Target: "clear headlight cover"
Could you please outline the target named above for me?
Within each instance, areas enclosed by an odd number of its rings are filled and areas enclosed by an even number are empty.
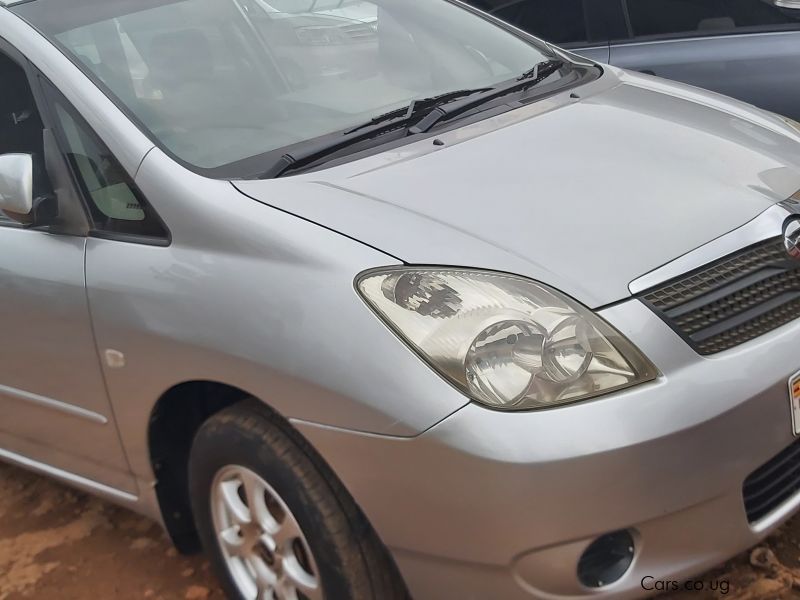
[[[495,409],[520,410],[546,408],[579,401],[654,379],[658,371],[625,337],[588,309],[555,290],[521,277],[474,270],[396,267],[367,272],[357,282],[357,288],[373,310],[434,368],[472,399]]]

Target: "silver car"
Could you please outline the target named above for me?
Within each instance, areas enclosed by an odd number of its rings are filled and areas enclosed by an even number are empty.
[[[373,60],[354,61],[341,77],[310,77],[297,88],[275,58],[289,51],[260,26],[258,0],[27,0],[0,7],[0,357],[0,456],[160,520],[182,552],[205,548],[230,598],[330,599],[635,597],[686,579],[763,539],[800,506],[800,198],[800,130],[798,124],[720,96],[587,61],[448,0],[375,0]],[[340,55],[338,36],[301,36],[318,42],[317,60]],[[313,74],[323,65],[297,63]]]

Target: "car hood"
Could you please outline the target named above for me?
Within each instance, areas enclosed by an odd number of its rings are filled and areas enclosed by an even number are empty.
[[[777,202],[785,200],[800,188],[800,137],[778,117],[734,101],[685,86],[612,69],[595,82],[578,89],[581,100],[564,93],[440,135],[441,146],[428,139],[312,173],[271,181],[237,181],[234,185],[253,198],[346,235],[408,263],[484,268],[520,274],[550,284],[594,308],[628,297],[630,281],[746,223]]]

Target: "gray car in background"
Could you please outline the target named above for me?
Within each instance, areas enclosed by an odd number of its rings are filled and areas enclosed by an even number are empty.
[[[800,2],[789,0],[466,0],[471,4],[532,34],[601,62],[683,82],[724,94],[800,120]]]
[[[46,474],[159,520],[181,551],[205,550],[229,598],[241,600],[452,600],[635,597],[692,576],[761,541],[798,509],[800,498],[800,123],[693,87],[592,62],[532,37],[457,1],[435,0],[288,3],[274,0],[0,0],[0,459]]]

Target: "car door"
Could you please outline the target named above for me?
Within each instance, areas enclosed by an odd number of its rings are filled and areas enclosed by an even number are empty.
[[[607,63],[609,59],[608,35],[601,12],[603,8],[599,0],[466,0],[472,5],[532,35],[595,61]]]
[[[610,60],[613,65],[645,72],[691,84],[724,94],[800,120],[800,10],[778,7],[773,0],[621,0],[629,30],[625,38],[612,40]]]
[[[121,492],[135,493],[135,486],[115,426],[94,339],[85,283],[85,256],[86,238],[64,223],[69,220],[68,202],[78,200],[51,171],[59,154],[47,123],[32,68],[17,51],[0,39],[0,154],[24,153],[33,155],[36,175],[35,195],[42,197],[42,207],[49,195],[59,202],[59,217],[32,223],[17,215],[0,214],[0,410],[0,458],[91,485],[102,485]],[[82,208],[73,206],[73,214],[82,214]]]

